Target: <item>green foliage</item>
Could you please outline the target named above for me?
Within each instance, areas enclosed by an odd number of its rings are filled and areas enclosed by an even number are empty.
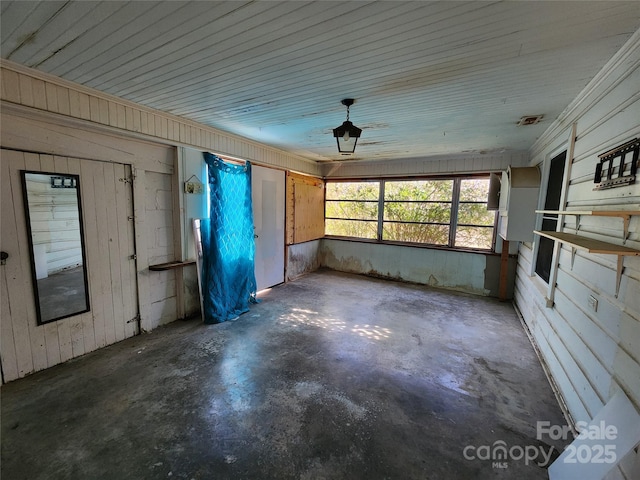
[[[454,179],[439,180],[384,181],[384,207],[382,240],[443,245],[448,245],[454,187]],[[378,199],[381,182],[370,182],[345,182],[327,183],[325,213],[326,219],[326,234],[333,235],[377,239]],[[495,213],[485,210],[489,179],[460,179],[460,195],[455,240],[455,246],[490,249],[492,244]]]
[[[344,182],[326,183],[326,200],[343,200],[347,199],[352,200],[361,200],[359,201],[370,200],[377,201],[379,197],[379,182]]]

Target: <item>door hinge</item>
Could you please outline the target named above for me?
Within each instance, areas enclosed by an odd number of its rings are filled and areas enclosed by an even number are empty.
[[[129,323],[138,322],[142,319],[141,318],[140,313],[133,318],[132,319],[127,321],[126,323],[129,324]]]
[[[127,220],[131,221],[135,220],[135,216],[129,216],[128,215]]]
[[[129,256],[129,259],[133,260],[137,260],[137,255],[135,254],[133,254]]]
[[[132,174],[131,176],[127,177],[119,178],[119,181],[125,183],[130,183],[132,184],[135,178]]]

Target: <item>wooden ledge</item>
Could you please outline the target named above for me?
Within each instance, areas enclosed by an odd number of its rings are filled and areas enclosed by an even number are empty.
[[[196,260],[186,260],[184,261],[176,261],[159,264],[149,266],[149,270],[154,271],[162,271],[174,269],[183,267],[188,265],[192,265],[196,264]]]

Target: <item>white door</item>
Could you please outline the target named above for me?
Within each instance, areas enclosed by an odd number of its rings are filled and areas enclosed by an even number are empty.
[[[284,282],[285,220],[285,171],[257,166],[252,166],[252,196],[254,223],[254,232],[256,245],[255,262],[255,273],[258,291]]]

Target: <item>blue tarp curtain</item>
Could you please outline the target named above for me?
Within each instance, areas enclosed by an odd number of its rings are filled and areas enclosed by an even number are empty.
[[[205,324],[217,323],[233,319],[249,310],[249,303],[256,303],[256,283],[254,269],[255,248],[251,188],[251,166],[249,162],[244,165],[229,164],[213,154],[204,153],[204,159],[208,167],[208,178],[210,190],[210,218],[201,220],[201,231],[203,252],[202,273],[202,286]]]

